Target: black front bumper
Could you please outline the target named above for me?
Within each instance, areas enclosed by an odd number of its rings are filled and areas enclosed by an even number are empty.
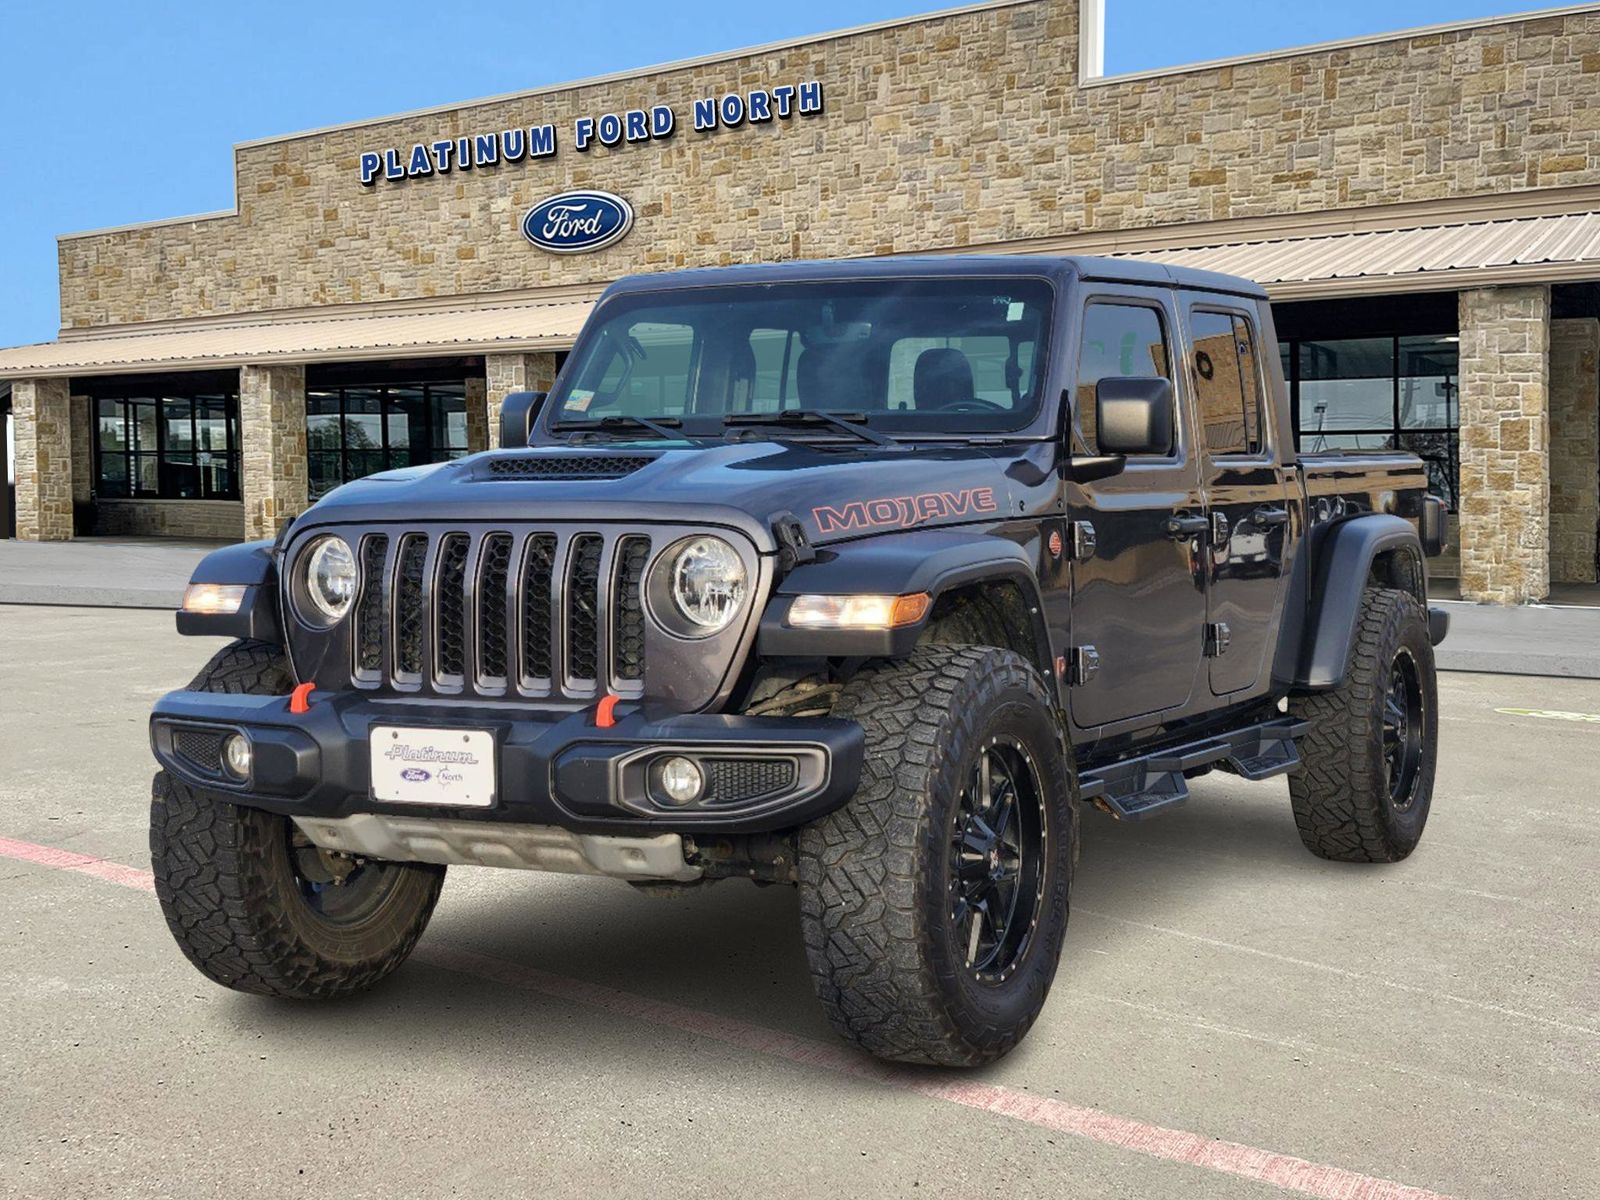
[[[232,802],[288,815],[339,817],[372,812],[550,825],[592,833],[660,832],[759,833],[799,826],[842,805],[855,792],[861,769],[865,737],[857,723],[833,718],[786,719],[700,714],[656,714],[619,705],[612,727],[597,727],[594,709],[551,711],[505,706],[379,700],[358,692],[312,693],[307,713],[293,714],[286,697],[176,691],[161,698],[151,717],[151,744],[161,765],[183,781]],[[496,742],[496,798],[493,806],[469,808],[378,802],[371,795],[369,731],[375,725],[491,731]],[[739,781],[682,807],[654,796],[650,763],[671,753],[697,760],[712,780],[723,776]],[[253,744],[253,768],[248,783],[231,778],[221,766],[220,747],[225,734],[242,732]],[[778,781],[763,790],[750,781]]]

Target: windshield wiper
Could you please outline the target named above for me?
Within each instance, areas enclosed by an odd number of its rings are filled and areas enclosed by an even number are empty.
[[[869,443],[887,447],[898,447],[898,443],[883,434],[866,427],[867,414],[856,411],[799,409],[788,409],[770,413],[736,413],[724,415],[723,427],[747,426],[824,425],[841,430]]]
[[[658,438],[672,441],[693,440],[676,428],[682,425],[678,418],[663,418],[659,421],[628,414],[612,414],[596,419],[572,421],[555,421],[550,426],[551,432],[618,432],[629,429],[641,429]]]

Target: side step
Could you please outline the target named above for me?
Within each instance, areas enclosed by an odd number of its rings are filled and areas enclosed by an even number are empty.
[[[1300,762],[1295,740],[1309,728],[1310,722],[1291,717],[1280,717],[1273,720],[1084,771],[1080,777],[1080,796],[1120,820],[1139,820],[1155,812],[1183,804],[1190,795],[1184,772],[1224,762],[1233,772],[1248,780],[1259,780],[1288,772]]]

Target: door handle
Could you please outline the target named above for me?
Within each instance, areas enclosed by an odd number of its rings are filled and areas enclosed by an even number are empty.
[[[1167,519],[1164,527],[1168,536],[1175,540],[1183,540],[1202,535],[1208,530],[1211,522],[1203,515],[1175,515]]]
[[[1264,528],[1286,524],[1290,518],[1287,509],[1277,508],[1258,508],[1252,515],[1251,521],[1257,526]]]

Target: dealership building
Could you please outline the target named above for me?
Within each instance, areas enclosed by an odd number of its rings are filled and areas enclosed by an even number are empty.
[[[690,266],[921,253],[1100,254],[1165,261],[1250,276],[1271,292],[1301,448],[1398,447],[1418,452],[1453,511],[1462,597],[1505,604],[1544,600],[1554,585],[1595,584],[1600,513],[1600,3],[1137,74],[1104,74],[1102,0],[1000,1],[577,83],[241,144],[234,151],[236,205],[229,211],[61,236],[59,340],[0,351],[0,405],[11,423],[15,479],[6,526],[26,540],[105,534],[260,538],[338,482],[388,467],[450,458],[495,444],[495,406],[508,391],[548,387],[601,289],[620,275]],[[620,218],[582,254],[525,218],[551,196],[588,191],[615,198]]]

